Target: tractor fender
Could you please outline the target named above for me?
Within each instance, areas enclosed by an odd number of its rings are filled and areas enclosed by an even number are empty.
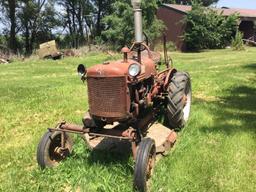
[[[177,71],[175,68],[170,68],[170,69],[167,74],[165,79],[164,86],[164,90],[167,90],[169,84],[173,76]]]

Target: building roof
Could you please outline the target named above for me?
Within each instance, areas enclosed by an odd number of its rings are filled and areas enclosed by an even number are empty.
[[[239,14],[239,17],[254,18],[256,18],[256,10],[251,9],[247,9],[231,8],[212,8],[212,9],[217,11],[221,13],[222,11],[224,16],[228,16],[232,14],[237,13]],[[163,6],[179,12],[186,14],[188,12],[192,10],[192,7],[187,5],[168,4],[167,4],[163,4]]]

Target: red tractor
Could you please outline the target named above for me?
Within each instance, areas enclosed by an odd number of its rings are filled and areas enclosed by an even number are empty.
[[[76,125],[63,122],[59,123],[57,127],[48,129],[38,146],[37,155],[38,164],[43,168],[56,166],[60,161],[65,159],[71,153],[72,147],[72,142],[69,133],[73,133],[82,135],[88,143],[91,148],[96,149],[106,139],[114,139],[128,141],[135,161],[134,176],[134,187],[140,191],[147,191],[148,181],[151,175],[157,153],[164,153],[173,145],[176,140],[176,134],[174,130],[179,130],[185,125],[189,118],[191,101],[191,86],[189,73],[181,72],[170,66],[167,56],[167,51],[165,46],[164,63],[167,67],[162,72],[157,69],[160,64],[160,54],[153,52],[143,40],[142,23],[142,11],[140,8],[141,0],[132,0],[132,4],[134,9],[135,33],[135,41],[130,48],[125,47],[122,49],[123,59],[118,61],[106,62],[94,66],[87,69],[82,63],[78,67],[78,72],[81,76],[82,82],[87,82],[89,103],[89,111],[82,120],[83,125]],[[163,114],[165,118],[165,126],[156,126],[156,122],[160,114]]]

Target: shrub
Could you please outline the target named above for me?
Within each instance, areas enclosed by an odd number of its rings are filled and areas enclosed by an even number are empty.
[[[232,38],[232,40],[231,45],[233,50],[245,50],[243,41],[242,37],[243,39],[243,34],[239,31],[238,30],[234,38]]]
[[[223,48],[231,44],[232,38],[235,34],[237,29],[237,23],[238,15],[234,14],[230,16],[226,17],[216,11],[212,9],[203,7],[199,4],[192,4],[192,9],[187,15],[184,21],[187,25],[186,30],[184,37],[185,42],[188,50],[196,51],[199,50],[204,49]]]

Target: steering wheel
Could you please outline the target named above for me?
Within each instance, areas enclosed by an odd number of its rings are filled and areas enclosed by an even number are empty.
[[[138,51],[142,52],[146,50],[146,47],[142,44],[134,44],[134,46],[133,46],[131,51],[134,51],[138,52]]]
[[[147,49],[146,48],[146,47],[142,45],[141,45],[137,44],[133,46],[133,51],[137,51],[136,52],[140,50],[141,52]],[[143,33],[144,39],[143,37],[144,41],[142,43],[143,45],[143,43],[147,45],[148,47],[149,45],[149,40],[148,36],[144,31]],[[134,29],[130,30],[128,32],[129,35],[133,30]],[[135,41],[133,37],[132,43],[133,42]]]

